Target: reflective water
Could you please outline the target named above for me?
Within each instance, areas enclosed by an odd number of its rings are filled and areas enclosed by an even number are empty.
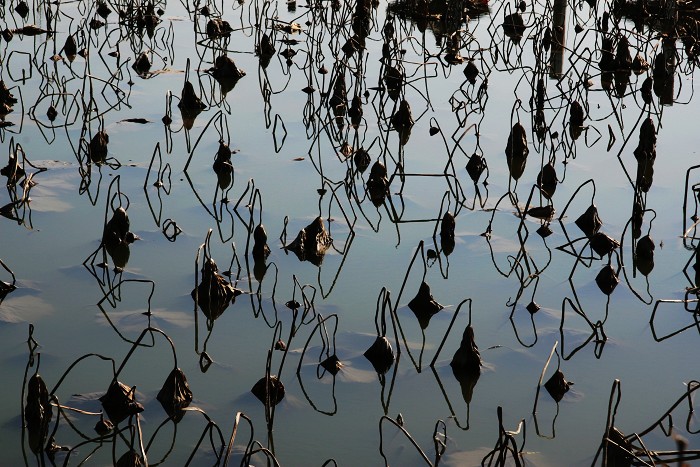
[[[620,452],[603,441],[607,427],[616,427],[632,441],[637,458],[658,463],[678,456],[677,436],[697,450],[692,403],[697,320],[695,278],[696,151],[692,14],[679,11],[676,42],[669,21],[629,19],[633,8],[617,4],[524,3],[522,36],[518,41],[515,4],[420,3],[363,5],[322,2],[311,5],[260,2],[139,4],[111,2],[105,19],[91,2],[38,3],[22,18],[13,2],[3,4],[4,25],[16,34],[0,46],[3,81],[16,100],[4,118],[0,139],[25,173],[15,178],[2,171],[9,188],[0,195],[1,280],[6,283],[0,308],[2,465],[109,465],[133,449],[154,465],[224,465],[252,453],[251,465],[276,460],[283,465],[320,465],[331,459],[342,465],[496,464],[495,449],[531,465],[588,465]],[[105,407],[100,401],[114,379],[124,383],[144,409],[103,437],[93,429]],[[39,371],[53,400],[52,417],[37,440],[23,421],[30,376]],[[174,366],[184,371],[193,395],[189,411],[170,418],[156,397]],[[203,277],[205,258],[212,257],[222,275],[205,277],[205,283],[231,281],[231,303],[225,308],[202,287],[197,309],[191,292]],[[482,360],[480,376],[449,367],[469,323]],[[319,241],[324,254],[284,250],[319,215],[333,242]],[[285,385],[284,399],[269,410],[250,392],[268,368]],[[419,322],[409,305],[424,281],[443,308]],[[363,353],[384,333],[397,357],[378,373]],[[543,387],[558,367],[573,384],[559,402]],[[588,239],[576,221],[594,203],[603,234]],[[177,107],[187,80],[204,106],[200,113]],[[624,59],[624,40],[652,66],[636,74]],[[255,226],[265,225],[270,256],[256,259]],[[224,51],[246,75],[232,79],[217,61]],[[230,181],[224,158],[213,168],[223,142],[232,150]],[[673,430],[667,427],[645,431],[673,407]],[[517,150],[517,122],[523,127],[529,154],[523,159]],[[18,29],[31,22],[55,34],[20,34]],[[129,216],[125,230],[111,220],[121,205]],[[442,220],[448,211],[454,215],[454,247]],[[640,248],[647,233],[654,239],[653,261]],[[403,99],[411,106],[412,126],[399,116]],[[654,147],[651,133],[639,134],[648,117],[658,133]],[[85,53],[69,59],[69,35]],[[537,176],[549,162],[556,173],[556,186],[545,175]],[[654,76],[651,98],[645,105],[644,80]],[[338,368],[318,364],[335,354],[342,366]],[[144,51],[151,68],[132,68]],[[264,33],[276,48],[266,62]],[[51,435],[62,450],[46,454]],[[378,160],[387,168],[386,181],[373,166]],[[479,74],[466,80],[471,59]],[[576,101],[583,111],[583,122],[576,122]],[[603,269],[613,281],[595,281]],[[487,170],[473,172],[481,156]],[[280,338],[288,350],[273,350]],[[667,56],[665,75],[658,65]]]

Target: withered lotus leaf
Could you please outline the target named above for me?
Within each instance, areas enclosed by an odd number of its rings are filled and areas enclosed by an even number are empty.
[[[605,36],[602,40],[601,45],[601,59],[599,63],[600,69],[605,72],[613,72],[616,66],[615,59],[613,51],[614,46],[612,37]]]
[[[355,95],[352,100],[350,108],[348,111],[348,115],[350,116],[351,122],[354,127],[358,127],[361,122],[363,114],[362,104],[360,96]]]
[[[181,410],[189,406],[193,398],[193,394],[188,384],[187,378],[180,368],[175,368],[170,373],[156,397],[168,415],[172,417],[175,415],[182,415]]]
[[[355,166],[360,173],[364,173],[367,168],[368,168],[371,161],[371,158],[368,152],[364,148],[360,148],[354,153],[353,160]]]
[[[388,65],[385,69],[384,78],[384,82],[387,89],[388,94],[391,99],[395,101],[398,99],[404,80],[403,73],[396,68]]]
[[[653,80],[649,75],[642,84],[641,91],[641,95],[643,100],[646,105],[650,105],[652,98]]]
[[[455,246],[455,233],[456,223],[454,215],[449,211],[444,214],[441,222],[440,237],[442,251],[447,255],[451,254]]]
[[[222,141],[220,141],[216,156],[213,165],[213,169],[217,177],[219,186],[223,191],[231,184],[231,175],[233,171],[233,166],[231,160],[232,152],[228,145]]]
[[[285,250],[294,252],[300,261],[308,261],[317,266],[321,264],[325,254],[332,244],[333,240],[327,231],[322,217],[319,216],[307,226],[299,232],[294,241],[284,247]]]
[[[15,185],[25,176],[25,172],[19,163],[17,155],[13,153],[10,153],[8,163],[4,168],[0,169],[0,175],[7,177],[7,181],[6,185],[11,186]]]
[[[620,246],[620,243],[616,240],[601,232],[596,232],[590,239],[590,246],[598,255],[602,257],[611,253]]]
[[[468,325],[465,329],[459,348],[456,350],[454,355],[450,364],[453,369],[463,372],[476,373],[480,373],[482,364],[480,353],[478,347],[475,342],[473,326]]]
[[[479,351],[474,339],[474,332],[472,326],[468,325],[465,330],[459,347],[455,353],[450,364],[453,374],[460,384],[461,391],[465,402],[470,403],[473,396],[473,391],[480,376],[482,363]]]
[[[557,184],[557,176],[556,171],[554,167],[550,162],[543,166],[537,178],[537,184],[545,198],[552,200],[551,199],[554,194],[556,190]]]
[[[650,236],[646,235],[638,240],[635,251],[636,267],[643,275],[647,276],[654,269],[654,254],[655,246],[654,242]]]
[[[638,52],[634,59],[633,59],[631,67],[635,74],[639,75],[639,74],[643,73],[649,69],[650,65],[642,55]]]
[[[512,40],[517,42],[521,39],[526,28],[522,16],[519,12],[517,12],[505,16],[504,21],[502,25],[504,32],[504,34]]]
[[[77,54],[77,45],[75,39],[73,35],[68,35],[64,44],[63,50],[68,58],[72,57],[74,58]]]
[[[378,207],[382,205],[384,202],[388,193],[389,183],[387,176],[387,170],[383,163],[376,161],[373,165],[368,180],[366,184],[370,199],[374,205]]]
[[[135,398],[135,387],[131,388],[117,380],[113,380],[105,394],[99,398],[106,413],[112,423],[116,425],[130,416],[143,412],[144,408]]]
[[[148,56],[145,52],[141,52],[134,62],[132,67],[136,72],[139,76],[143,76],[148,73],[152,65],[150,60]]]
[[[420,286],[417,295],[409,302],[408,306],[413,312],[417,318],[422,329],[426,329],[432,316],[433,316],[445,307],[437,302],[432,296],[429,285],[423,281]]]
[[[200,308],[206,317],[211,321],[216,320],[236,297],[242,293],[239,289],[234,288],[222,275],[218,273],[218,268],[214,260],[211,258],[205,261],[202,271],[202,278],[200,284],[191,293],[192,298],[196,300]]]
[[[334,376],[339,372],[343,365],[336,355],[334,354],[321,362],[320,364],[323,368]]]
[[[536,232],[543,238],[546,238],[552,234],[553,232],[549,226],[550,225],[544,224],[538,228]]]
[[[470,84],[474,85],[479,74],[479,71],[475,64],[473,60],[469,60],[463,71],[466,78],[470,83]]]
[[[143,459],[137,452],[132,449],[124,454],[118,459],[116,463],[116,467],[138,467],[145,466]]]
[[[480,177],[486,168],[486,164],[484,158],[479,155],[474,153],[470,158],[466,166],[466,169],[470,177],[474,183],[477,183]]]
[[[107,157],[108,149],[109,137],[107,133],[103,130],[96,133],[91,140],[89,144],[89,155],[92,162],[97,164],[105,162]]]
[[[253,234],[254,244],[252,252],[253,257],[255,262],[264,261],[270,253],[270,249],[266,242],[268,237],[265,229],[263,224],[258,224],[254,230]]]
[[[204,110],[206,106],[196,94],[193,86],[190,81],[186,81],[183,86],[180,101],[177,107],[180,109],[183,120],[183,126],[188,130],[192,128],[194,124],[194,121],[200,112]]]
[[[257,381],[251,390],[251,391],[263,404],[267,405],[268,403],[272,406],[279,404],[283,399],[285,395],[285,390],[284,386],[277,376],[273,375],[269,376],[269,378],[264,377]]]
[[[632,68],[633,60],[629,48],[629,42],[626,36],[620,34],[617,44],[615,60],[618,70],[629,70]]]
[[[602,222],[598,214],[597,207],[593,204],[587,208],[587,210],[574,222],[588,238],[592,237],[593,235],[597,233],[602,226]]]
[[[408,142],[414,122],[409,104],[404,98],[400,104],[398,109],[391,118],[392,125],[399,134],[400,140],[400,144],[404,145]]]
[[[377,336],[374,342],[364,353],[365,358],[369,360],[375,370],[379,375],[383,375],[390,369],[394,362],[395,358],[394,352],[390,341],[384,336]]]
[[[632,455],[633,447],[631,443],[624,435],[624,434],[615,427],[611,426],[608,430],[606,437],[607,446],[605,460],[605,464],[609,466],[622,467],[628,467],[632,465]]]
[[[224,54],[217,57],[214,62],[214,67],[207,70],[221,86],[222,93],[226,94],[232,90],[240,79],[246,75],[245,71],[237,67],[235,63],[231,58]]]
[[[526,212],[526,214],[532,217],[543,220],[549,220],[553,217],[555,213],[555,208],[551,205],[547,205],[543,206],[537,206],[529,208]]]
[[[525,128],[517,121],[512,128],[508,138],[507,145],[505,151],[508,165],[511,177],[515,180],[518,180],[522,175],[525,169],[527,157],[529,153],[527,142],[527,137]]]
[[[534,314],[541,309],[540,305],[533,301],[526,306],[527,311],[531,314]]]
[[[557,370],[544,385],[545,388],[550,395],[556,402],[560,402],[565,394],[569,391],[570,387],[573,383],[566,380],[563,374],[560,370]]]
[[[583,126],[584,120],[584,110],[580,103],[576,100],[571,103],[569,111],[570,113],[570,125],[573,127],[579,127]]]
[[[214,18],[209,20],[206,26],[206,30],[207,36],[211,39],[219,38],[220,37],[229,36],[233,29],[228,22],[219,18]]]
[[[27,428],[30,448],[34,453],[38,453],[43,449],[48,433],[49,423],[52,417],[52,408],[50,403],[49,394],[45,383],[42,377],[36,372],[29,380],[27,386],[27,393],[26,404],[24,410],[24,420]]]
[[[595,279],[596,283],[601,291],[606,295],[610,295],[618,285],[619,279],[614,269],[609,265],[604,266],[598,274]]]
[[[94,428],[97,433],[101,436],[105,436],[113,430],[114,426],[112,422],[108,419],[101,418],[96,424]]]

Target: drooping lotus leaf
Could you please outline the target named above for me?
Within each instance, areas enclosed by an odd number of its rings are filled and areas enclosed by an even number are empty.
[[[188,130],[192,128],[194,124],[194,121],[199,114],[207,107],[196,94],[193,86],[190,81],[186,81],[183,86],[180,101],[178,105],[183,119],[183,126]]]
[[[479,349],[475,342],[473,326],[468,325],[465,329],[459,348],[456,350],[454,355],[450,364],[455,371],[474,373],[480,373],[482,364]]]
[[[534,314],[541,309],[540,305],[533,301],[526,306],[527,311],[531,314]]]
[[[596,277],[595,280],[600,290],[606,295],[610,295],[614,290],[619,283],[619,279],[614,269],[609,265],[605,265],[601,270]]]
[[[387,170],[383,163],[376,161],[373,165],[370,172],[370,176],[366,184],[370,199],[374,205],[378,207],[382,205],[384,202],[388,193],[389,182],[387,176]]]
[[[175,368],[170,373],[156,397],[168,415],[178,422],[184,414],[183,409],[189,406],[193,398],[193,394],[189,387],[187,379],[185,375],[180,368]]]
[[[198,305],[206,317],[211,321],[216,320],[236,297],[243,292],[235,288],[218,272],[218,268],[214,260],[210,258],[204,262],[201,283],[191,293],[192,298],[196,300]]]
[[[7,181],[6,185],[11,186],[15,185],[25,176],[25,172],[21,165],[19,164],[19,160],[16,154],[10,152],[8,163],[4,168],[0,169],[0,175],[7,177]]]
[[[607,435],[607,446],[605,460],[605,465],[613,467],[630,467],[632,464],[632,455],[633,447],[630,441],[625,437],[623,433],[616,428],[611,426],[608,430]]]
[[[263,224],[258,224],[254,230],[253,235],[254,243],[252,251],[252,255],[256,263],[260,262],[265,260],[270,253],[270,249],[267,243],[267,234]]]
[[[96,424],[94,428],[97,433],[101,436],[105,436],[113,430],[114,426],[113,424],[109,419],[101,418]]]
[[[449,211],[444,214],[441,222],[440,235],[441,248],[445,255],[449,255],[453,252],[455,245],[455,233],[456,223],[454,215]]]
[[[367,168],[368,168],[371,161],[371,158],[368,152],[364,148],[360,148],[354,153],[353,160],[355,166],[360,173],[364,173]]]
[[[334,354],[321,362],[320,364],[323,368],[334,376],[339,372],[343,365],[336,355]]]
[[[207,70],[221,86],[222,93],[226,94],[232,90],[240,79],[246,75],[245,71],[237,67],[235,63],[231,58],[224,54],[217,57],[214,62],[214,67],[208,70]]]
[[[419,288],[417,295],[409,302],[408,307],[412,310],[419,322],[422,329],[426,329],[432,316],[433,316],[445,307],[437,302],[432,296],[429,285],[425,282],[422,282]]]
[[[49,423],[52,417],[52,409],[49,398],[49,394],[45,383],[42,377],[37,372],[29,380],[27,386],[27,396],[24,411],[24,419],[27,430],[30,449],[35,453],[39,453],[43,450],[48,434]]]
[[[394,352],[390,341],[384,336],[377,336],[374,342],[364,353],[365,358],[369,360],[376,372],[380,375],[385,374],[392,366],[395,360]]]
[[[317,266],[321,265],[325,254],[332,244],[333,240],[327,231],[322,217],[319,216],[307,226],[299,232],[294,241],[284,247],[285,250],[294,252],[300,261],[308,261]]]
[[[403,73],[396,68],[388,65],[385,69],[384,77],[384,81],[389,97],[394,101],[398,100],[403,85],[404,79]]]
[[[475,153],[470,157],[466,167],[466,169],[470,177],[474,183],[477,183],[480,177],[487,167],[484,158],[479,155]]]
[[[138,75],[143,77],[147,75],[152,65],[147,53],[141,52],[134,62],[132,67]]]
[[[527,142],[527,137],[525,128],[517,121],[512,128],[508,138],[507,145],[505,150],[509,171],[511,176],[514,180],[518,180],[522,175],[525,169],[527,157],[529,153]]]
[[[637,269],[644,275],[646,276],[654,269],[654,255],[655,245],[653,240],[648,234],[637,241],[635,253],[636,265]]]
[[[137,452],[132,449],[124,454],[117,460],[116,467],[138,467],[145,466],[143,459]]]
[[[522,16],[519,12],[517,12],[505,16],[504,21],[502,25],[505,35],[515,42],[517,42],[521,39],[526,28]]]
[[[473,60],[469,60],[463,71],[466,78],[470,83],[470,84],[474,85],[479,74],[479,71],[475,64]]]
[[[599,231],[602,225],[602,222],[598,214],[597,207],[593,204],[587,208],[587,210],[574,222],[588,238],[590,238]]]
[[[618,70],[631,70],[633,61],[629,48],[629,42],[626,36],[620,35],[618,38],[615,60],[616,66]]]
[[[133,415],[143,412],[144,408],[135,398],[135,387],[131,388],[117,380],[113,380],[105,394],[99,398],[106,413],[110,420],[114,425],[118,425],[120,422]]]
[[[400,102],[399,109],[392,115],[391,120],[393,128],[399,133],[400,143],[403,146],[408,142],[414,122],[409,103],[404,99]]]
[[[563,374],[560,370],[557,370],[544,385],[545,388],[550,395],[556,402],[560,402],[565,394],[569,391],[570,387],[573,383],[566,380]]]
[[[541,192],[546,198],[551,200],[556,190],[557,186],[557,176],[556,171],[554,167],[551,162],[544,165],[538,175],[537,180],[537,184]]]
[[[596,232],[590,239],[590,246],[598,255],[602,257],[611,253],[620,246],[620,243],[616,240],[601,232]]]
[[[460,345],[453,356],[450,366],[455,377],[459,383],[464,400],[468,404],[472,401],[473,391],[480,376],[482,363],[479,351],[474,338],[474,332],[472,326],[468,325],[465,329]]]
[[[553,232],[549,226],[548,224],[542,224],[536,231],[542,238],[546,238],[552,234]]]
[[[251,391],[263,404],[267,405],[268,401],[272,407],[280,403],[283,399],[285,395],[285,389],[283,384],[275,375],[271,375],[269,378],[263,377],[254,385]]]
[[[269,36],[265,32],[261,38],[260,42],[256,49],[256,53],[260,58],[260,64],[263,69],[269,65],[271,58],[275,55],[276,50]]]
[[[575,99],[571,104],[569,110],[569,122],[572,127],[579,127],[583,126],[584,120],[584,110],[580,103]]]
[[[109,135],[103,130],[96,133],[91,140],[89,144],[89,153],[90,159],[93,163],[97,164],[104,163],[107,157],[108,151]]]
[[[223,191],[231,184],[231,177],[233,170],[233,166],[231,160],[232,152],[229,146],[222,141],[220,141],[213,165],[213,169],[217,177],[219,186]]]
[[[351,105],[348,111],[348,114],[351,120],[351,124],[356,128],[360,125],[362,118],[363,114],[362,103],[361,99],[359,95],[355,95],[352,100]]]
[[[555,208],[551,205],[546,205],[544,206],[535,206],[527,209],[526,214],[532,217],[543,220],[551,220],[555,213]]]
[[[216,39],[216,38],[229,36],[233,29],[228,22],[219,18],[214,18],[209,20],[206,26],[206,32],[209,39]]]

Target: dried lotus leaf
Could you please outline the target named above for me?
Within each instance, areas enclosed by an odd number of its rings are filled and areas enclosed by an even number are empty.
[[[432,316],[433,316],[445,307],[433,299],[430,289],[430,287],[426,282],[422,282],[419,288],[417,295],[409,302],[408,307],[412,310],[419,322],[422,329],[426,329]]]
[[[117,380],[113,380],[105,394],[99,398],[106,413],[112,423],[116,425],[130,416],[143,412],[144,408],[135,398],[135,388],[130,388]]]
[[[384,336],[377,336],[374,342],[364,353],[365,358],[369,360],[376,372],[380,375],[385,374],[392,366],[395,360],[394,352],[390,341]]]

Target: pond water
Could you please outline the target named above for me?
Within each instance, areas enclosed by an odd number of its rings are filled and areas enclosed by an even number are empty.
[[[0,385],[0,465],[224,465],[235,463],[297,465],[570,465],[693,462],[700,448],[693,411],[698,346],[697,279],[697,105],[694,101],[696,20],[683,4],[604,2],[355,2],[96,2],[10,2],[2,3],[0,142],[9,155],[0,161],[6,188],[0,196],[0,343],[4,384]],[[387,341],[393,350],[372,364],[365,351]],[[165,385],[179,367],[189,386]],[[99,434],[95,424],[109,417],[117,426]],[[42,399],[37,393],[37,373],[47,387]]]

